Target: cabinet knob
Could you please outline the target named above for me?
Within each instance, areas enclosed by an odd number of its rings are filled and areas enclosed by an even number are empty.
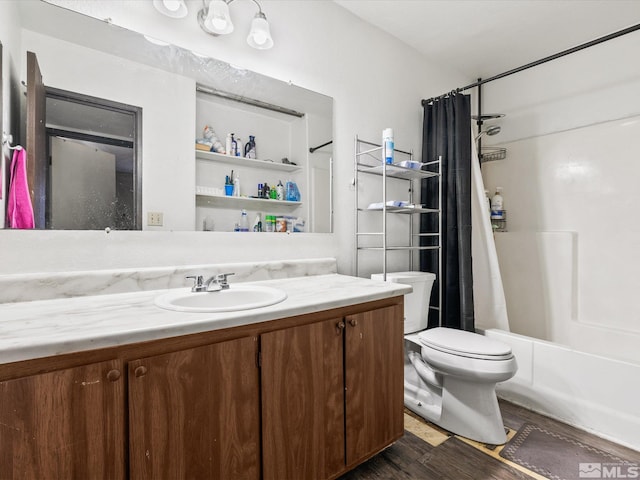
[[[353,318],[351,319],[349,319],[349,324],[353,327],[357,326],[358,322],[357,323],[357,319]]]
[[[341,333],[341,329],[342,331],[345,327],[345,322],[343,321],[339,321],[336,325],[336,331],[339,335]]]
[[[113,382],[117,381],[120,377],[121,376],[121,372],[119,370],[115,369],[113,369],[108,372],[106,376],[107,380]]]
[[[135,377],[139,377],[144,376],[147,372],[147,368],[144,366],[139,366],[135,369],[134,373]]]

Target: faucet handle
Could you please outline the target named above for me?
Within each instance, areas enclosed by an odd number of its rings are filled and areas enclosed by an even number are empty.
[[[227,277],[236,274],[234,273],[220,273],[222,274],[217,274],[215,278],[216,278],[216,282],[222,285],[227,285]]]
[[[184,278],[189,279],[193,279],[194,281],[192,288],[193,293],[202,289],[204,285],[204,279],[202,275],[195,275],[193,276],[187,276]]]

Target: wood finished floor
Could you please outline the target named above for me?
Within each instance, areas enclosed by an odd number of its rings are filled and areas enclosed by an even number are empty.
[[[526,473],[515,468],[499,457],[495,458],[455,436],[451,436],[438,445],[433,446],[410,432],[406,432],[403,438],[387,449],[355,469],[342,476],[339,480],[482,480],[504,480],[519,479],[536,480],[546,478],[532,472]],[[640,452],[635,451],[510,403],[499,401],[505,426],[516,431],[525,423],[533,423],[552,432],[569,437],[630,461],[640,463]]]

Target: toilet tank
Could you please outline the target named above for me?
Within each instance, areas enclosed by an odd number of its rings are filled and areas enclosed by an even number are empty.
[[[404,303],[404,333],[407,334],[427,329],[430,296],[432,287],[436,277],[434,273],[424,272],[405,271],[407,272],[399,272],[387,273],[386,277],[388,282],[400,283],[412,286],[413,290],[410,294],[405,294]],[[372,274],[371,279],[383,281],[383,274]]]

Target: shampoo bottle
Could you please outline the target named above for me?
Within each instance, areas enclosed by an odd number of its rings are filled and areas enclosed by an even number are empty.
[[[491,216],[490,214],[491,219],[504,219],[504,207],[503,198],[501,194],[502,190],[502,187],[496,187],[496,192],[491,200]]]
[[[390,127],[383,130],[382,138],[382,143],[383,159],[384,163],[389,164],[393,164],[394,158],[394,148],[393,131]]]

